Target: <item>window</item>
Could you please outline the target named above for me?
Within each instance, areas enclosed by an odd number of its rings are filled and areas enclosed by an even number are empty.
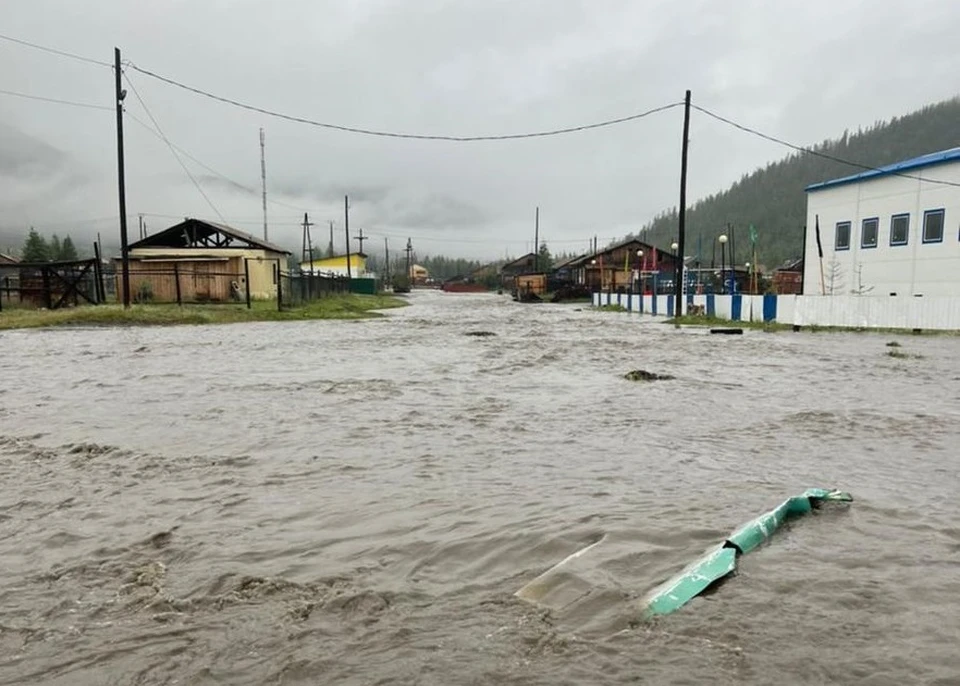
[[[890,246],[902,246],[908,244],[909,230],[909,224],[910,214],[899,214],[891,217],[890,234]]]
[[[944,209],[929,210],[924,213],[923,234],[922,239],[924,243],[942,242],[943,238],[945,213]]]
[[[877,247],[878,242],[879,218],[870,218],[862,220],[861,245],[862,248],[873,248]]]
[[[848,250],[850,247],[850,242],[851,222],[839,222],[836,226],[835,250]]]

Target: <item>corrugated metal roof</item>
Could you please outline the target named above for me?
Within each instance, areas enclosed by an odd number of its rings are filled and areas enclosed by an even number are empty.
[[[187,247],[185,228],[189,226],[201,229],[201,235],[209,235],[215,231],[219,232],[244,243],[249,247],[262,249],[283,254],[292,254],[287,249],[230,226],[206,220],[187,218],[182,222],[130,244],[127,249],[159,247],[182,248]]]
[[[811,192],[833,187],[901,173],[950,162],[960,161],[960,147],[949,149],[928,154],[862,172],[857,174],[808,185],[805,190]]]

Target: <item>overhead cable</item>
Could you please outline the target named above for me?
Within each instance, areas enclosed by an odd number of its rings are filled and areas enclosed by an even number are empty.
[[[694,104],[692,107],[706,115],[740,130],[800,152],[869,171],[874,171],[933,184],[956,187],[960,187],[960,183],[949,181],[929,178],[893,171],[879,167],[858,163],[802,146],[797,145],[738,123],[713,112],[707,109]]]
[[[208,172],[226,182],[251,194],[259,195],[260,191],[237,181],[216,170],[195,157],[185,150],[168,139],[164,141],[164,137],[159,134],[155,129],[141,120],[125,109],[124,112],[127,117],[142,127],[151,134],[169,145],[183,156],[190,160]],[[312,211],[307,208],[268,198],[268,203],[283,207],[300,211]]]
[[[0,34],[0,40],[4,40],[27,47],[68,58],[105,67],[114,67],[111,63],[52,48],[13,37]]]
[[[140,95],[132,81],[124,75],[135,96],[156,128],[157,132],[166,144],[177,161],[198,191],[222,222],[226,223],[225,219],[190,171],[163,132],[161,128]]]
[[[0,90],[0,94],[28,99],[77,107],[101,110],[110,111],[114,111],[113,107],[101,105],[71,101],[48,97],[40,96],[5,90]]]
[[[550,130],[512,134],[463,136],[415,134],[376,130],[326,123],[297,116],[289,115],[222,96],[191,86],[142,68],[131,62],[126,62],[128,67],[144,75],[193,93],[246,110],[297,123],[346,132],[373,136],[406,139],[464,142],[507,140],[553,136],[577,132],[620,124],[636,120],[680,106],[682,102],[675,102],[642,112],[618,118],[595,123]]]

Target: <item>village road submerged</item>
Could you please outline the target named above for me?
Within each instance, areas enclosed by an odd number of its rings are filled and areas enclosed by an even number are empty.
[[[411,306],[370,321],[243,324],[205,327],[48,330],[1,333],[0,444],[0,684],[510,684],[745,683],[944,684],[960,682],[960,522],[956,448],[960,434],[960,337],[745,332],[743,337],[717,337],[636,315],[601,313],[571,305],[519,305],[504,297],[414,292]],[[676,613],[651,623],[638,622],[638,599],[740,524],[811,486],[848,490],[857,502],[799,520],[739,563],[739,576]],[[603,543],[576,561],[560,585],[565,607],[552,611],[516,599],[513,592],[569,554],[604,535]],[[622,378],[635,368],[675,377],[646,384]],[[907,357],[888,356],[893,338]]]

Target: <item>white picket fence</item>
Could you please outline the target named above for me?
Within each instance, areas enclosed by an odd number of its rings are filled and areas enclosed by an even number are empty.
[[[771,321],[801,326],[938,330],[960,330],[960,297],[942,296],[917,297],[901,296],[870,296],[770,295],[764,296],[742,295],[694,295],[692,304],[702,308],[706,314],[733,321],[756,322]],[[593,294],[593,305],[618,305],[632,312],[662,316],[673,316],[673,295],[644,296],[603,292]],[[690,310],[684,305],[684,314]]]

